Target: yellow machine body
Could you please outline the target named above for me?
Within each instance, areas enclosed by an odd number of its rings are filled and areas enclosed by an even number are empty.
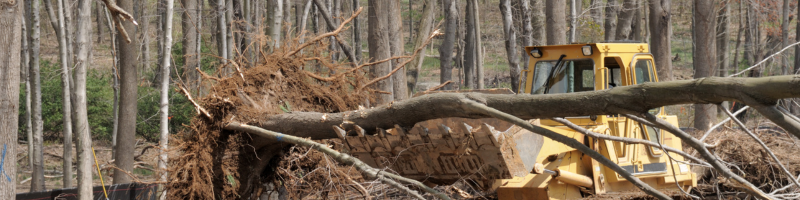
[[[541,94],[545,92],[541,88],[550,86],[548,93],[561,93],[608,89],[612,87],[638,84],[658,81],[655,65],[647,44],[635,43],[598,43],[551,46],[525,47],[530,57],[529,70],[523,71],[526,79],[518,94]],[[523,177],[496,180],[496,188],[500,199],[573,199],[582,197],[580,192],[598,194],[637,191],[636,187],[613,171],[579,152],[563,144],[544,138],[544,143],[535,162],[543,164],[545,169],[566,171],[591,178],[594,184],[589,188],[556,179],[552,175],[544,173],[530,173]],[[581,141],[621,166],[641,180],[659,190],[676,192],[679,185],[685,190],[696,187],[697,178],[688,165],[676,161],[685,161],[682,156],[670,152],[671,157],[677,160],[671,162],[661,149],[639,144],[628,144],[621,142],[602,140],[594,140],[551,120],[541,120],[541,126]],[[681,140],[668,132],[655,129],[618,115],[568,117],[567,120],[594,132],[622,137],[642,139],[661,142],[665,146],[682,149]],[[561,80],[552,80],[559,77],[543,64],[557,62],[561,57],[564,75]],[[667,115],[661,107],[649,111],[677,126],[678,122],[676,115]],[[547,77],[550,83],[537,82],[537,78]],[[554,86],[562,83],[565,87]],[[586,49],[591,49],[587,56]]]
[[[413,127],[397,127],[386,130],[379,129],[373,133],[356,126],[355,130],[337,129],[345,151],[374,167],[391,170],[403,176],[433,184],[449,184],[466,180],[478,189],[497,192],[499,199],[575,199],[591,194],[630,192],[639,191],[636,187],[613,171],[578,151],[565,145],[497,119],[441,118],[418,123]],[[648,44],[618,43],[599,43],[550,46],[525,47],[530,57],[529,70],[523,71],[522,77],[526,77],[516,95],[533,95],[603,90],[615,87],[658,81],[652,56],[648,51]],[[575,139],[599,152],[649,185],[663,191],[677,191],[679,186],[686,190],[696,186],[696,175],[692,173],[689,165],[670,160],[660,149],[643,145],[592,139],[561,124],[550,120],[530,120],[545,128]],[[643,125],[625,117],[616,115],[572,116],[565,119],[594,132],[622,137],[643,139],[660,142],[665,146],[682,149],[681,140],[667,132]],[[666,114],[662,107],[649,111],[677,126],[677,116]],[[455,92],[478,92],[498,94],[513,94],[511,90],[503,89]],[[682,156],[670,153],[678,161],[685,161]]]

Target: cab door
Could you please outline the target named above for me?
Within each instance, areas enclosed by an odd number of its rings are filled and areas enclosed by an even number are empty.
[[[667,164],[661,160],[664,153],[660,148],[638,144],[633,148],[633,166],[628,167],[624,167],[635,175],[642,175],[664,173],[667,171]],[[651,54],[639,54],[634,56],[629,67],[631,80],[631,84],[635,85],[650,82],[657,82],[657,77],[655,70],[653,58]],[[663,136],[662,131],[654,127],[645,125],[630,119],[627,120],[629,134],[633,137],[652,141],[658,143],[663,142]],[[654,108],[648,111],[651,115],[661,115],[663,110],[660,106],[659,108]]]

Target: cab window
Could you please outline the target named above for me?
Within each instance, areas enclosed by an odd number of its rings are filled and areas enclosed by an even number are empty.
[[[640,59],[635,62],[634,71],[635,80],[635,84],[639,84],[649,82],[653,82],[653,80],[652,61],[648,59]]]
[[[589,91],[594,91],[594,62],[590,59],[586,59],[584,60],[564,60],[560,63],[557,61],[540,61],[535,64],[534,69],[534,76],[532,94],[543,94],[566,93]]]

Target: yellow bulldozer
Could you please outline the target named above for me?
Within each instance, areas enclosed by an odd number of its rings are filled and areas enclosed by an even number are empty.
[[[457,181],[466,181],[483,191],[496,191],[499,199],[574,199],[592,195],[633,192],[639,189],[616,173],[580,152],[565,145],[500,120],[491,118],[480,119],[444,118],[421,122],[412,127],[401,127],[369,133],[365,130],[357,128],[357,135],[351,136],[342,135],[347,151],[373,167],[391,170],[403,176],[432,184],[451,184]],[[593,43],[550,46],[533,46],[524,48],[530,57],[528,70],[523,70],[520,76],[526,79],[520,83],[519,91],[513,92],[507,89],[471,90],[466,92],[503,93],[522,95],[537,95],[591,91],[658,81],[653,60],[647,44],[637,43]],[[560,123],[547,119],[529,121],[577,140],[608,158],[649,185],[664,192],[676,192],[681,186],[685,191],[697,186],[697,178],[688,165],[678,162],[670,162],[664,151],[657,147],[591,138]],[[567,120],[592,132],[615,136],[648,140],[682,150],[681,140],[667,132],[642,124],[620,115],[601,115],[597,116],[565,116]],[[664,108],[654,108],[649,112],[677,126],[678,122],[676,115],[666,115]],[[685,161],[682,156],[670,153],[671,157],[679,161]]]

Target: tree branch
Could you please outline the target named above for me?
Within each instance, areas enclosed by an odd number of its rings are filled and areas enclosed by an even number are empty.
[[[483,113],[466,111],[452,103],[471,98],[480,99],[488,106],[523,119],[548,118],[555,117],[618,114],[620,108],[640,113],[653,108],[669,105],[692,103],[718,102],[744,99],[744,97],[757,97],[762,101],[775,101],[782,98],[800,97],[800,84],[795,76],[778,76],[774,77],[750,78],[711,78],[642,84],[631,86],[616,87],[612,89],[597,91],[560,94],[530,95],[463,93],[442,93],[430,94],[369,109],[342,112],[338,113],[296,112],[269,116],[266,120],[260,121],[257,125],[262,128],[297,136],[315,139],[325,139],[338,137],[330,127],[337,126],[344,128],[354,128],[353,125],[358,125],[368,130],[373,130],[377,128],[390,129],[397,125],[408,127],[425,120],[450,117],[473,118],[481,118],[490,117]]]
[[[318,9],[318,11],[322,14],[324,21],[325,19],[326,24],[329,29],[334,29],[336,26],[333,22],[331,15],[328,13],[328,9],[325,4],[324,4],[319,0],[313,0],[316,5],[317,5]],[[338,39],[338,34],[333,36],[337,38],[336,40],[339,45],[345,53],[345,54],[351,62],[351,63],[355,64],[359,63],[357,62],[355,54],[350,46],[344,42]],[[348,20],[340,25],[346,24],[346,23],[350,21]],[[359,12],[360,10],[362,8],[359,8]],[[360,31],[358,30],[353,30],[356,31]],[[362,52],[357,52],[360,53]]]
[[[286,54],[286,56],[291,56],[299,52],[304,48],[324,38],[337,35],[344,29],[345,25],[357,17],[363,10],[363,8],[359,8],[358,10],[351,15],[351,17],[342,22],[339,27],[334,30],[334,31],[326,33],[319,35],[311,40],[306,42],[302,44],[294,50]],[[355,65],[355,62],[353,62],[353,65]],[[323,10],[325,9],[321,9],[319,10]]]

